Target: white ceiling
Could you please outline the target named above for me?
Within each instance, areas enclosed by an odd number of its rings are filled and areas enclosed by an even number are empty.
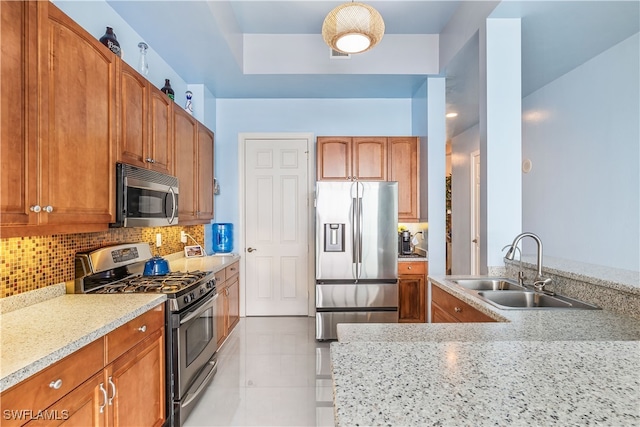
[[[304,0],[271,1],[261,0],[167,1],[162,0],[106,0],[188,83],[204,83],[218,98],[409,98],[426,79],[426,74],[376,72],[376,66],[366,73],[350,73],[347,65],[343,65],[344,73],[328,73],[321,70],[305,74],[243,74],[243,34],[260,35],[279,35],[288,40],[296,39],[296,34],[317,35],[320,44],[322,23],[327,13],[344,1]],[[494,10],[491,17],[522,17],[523,96],[530,93],[640,30],[640,1],[511,1],[502,1]],[[366,2],[378,9],[385,21],[385,35],[403,35],[408,38],[426,34],[439,34],[464,1],[403,0],[371,0]],[[476,34],[449,64],[440,64],[451,78],[448,85],[448,105],[477,109],[477,85],[478,59]],[[292,59],[304,62],[308,55],[318,55],[315,50],[302,48],[288,53]],[[363,54],[374,58],[385,42],[384,38],[379,46]],[[399,61],[410,69],[412,59],[404,57]],[[390,59],[376,57],[381,69]],[[423,53],[416,50],[416,58]],[[392,43],[392,36],[386,42]]]

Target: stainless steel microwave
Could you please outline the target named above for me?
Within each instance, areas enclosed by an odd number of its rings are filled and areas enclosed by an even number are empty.
[[[178,225],[178,206],[179,194],[178,181],[176,177],[145,169],[122,163],[116,163],[116,221],[110,227],[150,227]]]

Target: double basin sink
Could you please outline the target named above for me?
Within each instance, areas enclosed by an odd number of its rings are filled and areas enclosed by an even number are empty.
[[[567,297],[559,295],[550,295],[528,289],[509,279],[501,278],[467,278],[463,279],[451,279],[451,281],[483,300],[501,309],[599,309],[599,307],[577,300]]]

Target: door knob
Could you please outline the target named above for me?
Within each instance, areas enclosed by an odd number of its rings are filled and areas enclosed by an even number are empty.
[[[478,240],[477,239],[473,239],[472,242],[474,243],[478,243]]]
[[[250,247],[246,250],[251,253],[252,252],[258,250]]]

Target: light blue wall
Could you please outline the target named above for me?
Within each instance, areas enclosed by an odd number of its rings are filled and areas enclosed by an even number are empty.
[[[538,233],[544,243],[545,255],[640,272],[640,106],[639,68],[640,36],[636,34],[523,99],[523,158],[532,160],[532,172],[523,175],[523,229]]]
[[[252,132],[309,132],[317,136],[345,135],[350,136],[375,136],[412,135],[411,116],[411,99],[216,99],[216,135],[215,174],[221,186],[221,194],[215,197],[215,222],[230,222],[238,225],[240,191],[238,182],[238,134]]]

